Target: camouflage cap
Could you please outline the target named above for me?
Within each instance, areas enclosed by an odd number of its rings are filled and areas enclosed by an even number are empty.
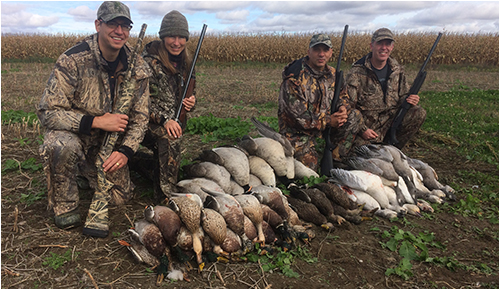
[[[131,19],[129,8],[124,4],[122,2],[114,1],[106,1],[102,3],[97,12],[97,19],[101,19],[105,22],[107,22],[119,17],[123,17],[127,19],[132,23],[133,23]]]
[[[372,38],[372,43],[387,39],[394,41],[394,36],[392,32],[387,28],[381,28],[377,30],[376,30],[373,35]]]
[[[313,35],[310,41],[309,48],[310,48],[319,44],[323,44],[329,47],[330,48],[332,48],[332,45],[330,37],[326,34],[316,34],[314,35]]]

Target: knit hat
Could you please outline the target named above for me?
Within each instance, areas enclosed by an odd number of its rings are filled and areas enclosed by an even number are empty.
[[[189,32],[188,23],[184,15],[179,12],[174,10],[165,15],[162,21],[159,33],[160,40],[167,36],[178,36],[185,37],[189,41]]]

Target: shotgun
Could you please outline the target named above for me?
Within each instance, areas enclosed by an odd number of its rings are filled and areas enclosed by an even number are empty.
[[[106,178],[106,174],[103,169],[102,165],[112,153],[120,132],[106,132],[106,134],[96,159],[97,175],[97,188],[94,194],[83,230],[83,234],[98,237],[105,237],[109,234],[108,215],[108,203],[110,199],[109,191],[115,185]],[[129,113],[137,82],[132,76],[132,72],[135,67],[137,57],[141,54],[143,47],[142,45],[147,25],[143,24],[136,44],[130,55],[129,66],[124,76],[123,82],[119,84],[118,94],[116,98],[116,104],[113,110],[113,114],[128,114]]]
[[[182,103],[188,94],[188,92],[193,92],[194,88],[194,80],[192,77],[197,59],[199,54],[204,37],[207,28],[207,24],[203,24],[202,30],[200,36],[196,50],[194,55],[189,74],[187,80],[184,84],[184,89],[176,115],[174,120],[179,123],[182,128],[185,124],[185,117],[186,111]]]
[[[385,142],[390,145],[394,145],[398,143],[396,136],[398,128],[401,124],[407,112],[411,106],[405,99],[402,104],[398,111],[394,120],[385,137]],[[408,95],[413,95],[418,93],[425,80],[427,72],[426,73],[425,68],[431,57],[443,33],[439,33],[435,41],[415,79],[411,87]]]
[[[334,96],[332,100],[331,107],[331,115],[337,111],[337,105],[339,98],[341,88],[343,81],[343,72],[339,70],[343,54],[348,29],[348,25],[345,26],[342,38],[341,46],[338,58],[335,75],[335,83]],[[330,170],[333,169],[333,160],[332,153],[336,146],[332,144],[330,139],[331,127],[329,127],[323,131],[326,143],[321,161],[321,174],[326,176],[330,176]]]

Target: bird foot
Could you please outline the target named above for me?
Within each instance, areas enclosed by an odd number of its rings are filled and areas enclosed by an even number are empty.
[[[162,273],[160,274],[158,274],[157,277],[156,282],[156,286],[161,286],[161,285],[164,280],[164,274]]]

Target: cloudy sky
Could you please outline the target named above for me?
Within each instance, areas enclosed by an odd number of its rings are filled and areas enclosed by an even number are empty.
[[[371,33],[379,27],[387,27],[396,32],[437,31],[460,33],[499,33],[499,1],[339,1],[122,1],[129,6],[136,27],[131,31],[137,33],[142,23],[148,23],[147,35],[157,35],[162,18],[165,14],[174,9],[179,11],[187,17],[191,33],[199,32],[204,23],[208,25],[208,33],[297,32],[305,33],[314,32],[341,32],[347,23],[351,32],[366,32]],[[88,34],[95,32],[94,21],[101,1],[1,1],[1,33]]]

